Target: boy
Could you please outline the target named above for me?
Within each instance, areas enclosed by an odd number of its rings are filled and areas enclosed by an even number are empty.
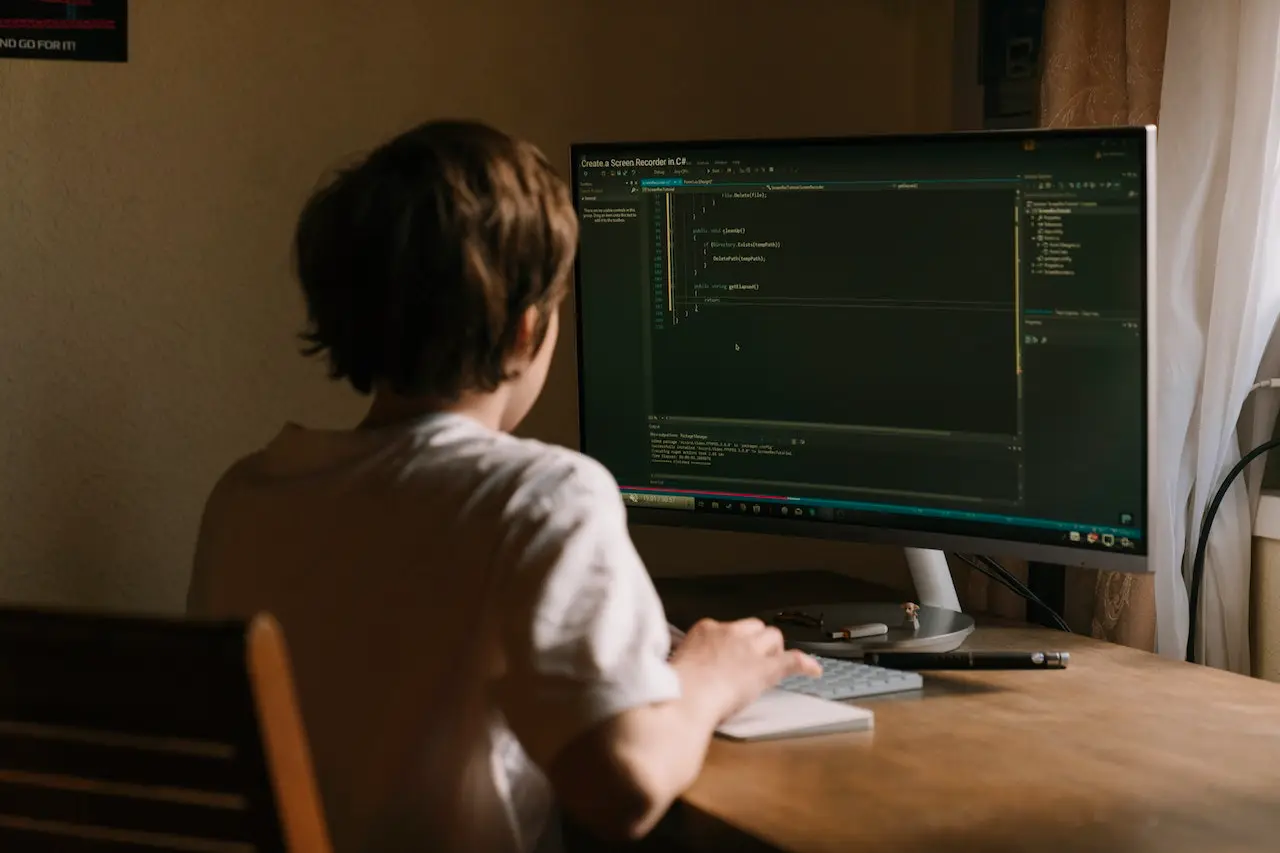
[[[297,268],[310,318],[310,353],[326,353],[333,376],[374,397],[367,416],[354,430],[324,431],[289,425],[266,448],[234,465],[218,483],[205,510],[189,596],[193,616],[246,616],[265,609],[281,620],[292,651],[299,694],[336,850],[525,851],[535,847],[548,828],[552,796],[580,823],[607,837],[641,838],[697,775],[714,727],[788,674],[818,671],[812,659],[784,650],[779,632],[754,620],[696,625],[669,664],[669,633],[660,603],[629,537],[616,483],[602,467],[579,454],[510,436],[542,390],[558,331],[558,306],[569,287],[578,229],[567,188],[535,148],[477,123],[427,123],[392,141],[322,189],[307,204],[295,233]]]

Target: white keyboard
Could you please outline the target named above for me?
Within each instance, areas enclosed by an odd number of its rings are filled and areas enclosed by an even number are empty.
[[[851,660],[814,656],[824,669],[821,678],[815,679],[804,676],[794,676],[783,680],[779,687],[785,690],[829,700],[841,700],[867,698],[880,695],[922,689],[923,677],[918,673],[895,670],[866,664]]]

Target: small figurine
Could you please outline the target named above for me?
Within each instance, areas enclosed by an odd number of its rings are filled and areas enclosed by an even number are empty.
[[[919,621],[918,617],[920,606],[912,602],[908,602],[901,605],[904,612],[904,618],[907,625],[914,629],[919,629]]]

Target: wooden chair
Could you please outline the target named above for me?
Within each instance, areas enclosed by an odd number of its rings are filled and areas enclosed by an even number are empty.
[[[137,853],[331,853],[281,630],[273,618],[262,615],[247,623],[212,623],[0,608],[0,852]]]

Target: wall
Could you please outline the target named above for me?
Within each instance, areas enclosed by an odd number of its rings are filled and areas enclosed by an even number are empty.
[[[819,134],[942,129],[952,121],[952,6],[947,0],[798,0],[783,7],[757,0],[657,0],[647,3],[383,0],[375,6],[332,0],[254,1],[134,0],[130,63],[122,66],[0,61],[0,545],[0,599],[165,609],[181,607],[201,504],[216,475],[236,456],[266,441],[286,418],[321,426],[351,422],[361,403],[324,381],[321,368],[294,355],[302,308],[289,274],[288,239],[298,207],[321,172],[415,121],[449,114],[481,117],[537,142],[565,167],[570,141],[631,138]],[[641,531],[637,536],[656,571],[721,570],[788,565],[853,567],[873,576],[901,578],[894,553],[781,540]],[[575,440],[572,341],[565,335],[546,396],[526,427],[531,434],[570,444]]]

